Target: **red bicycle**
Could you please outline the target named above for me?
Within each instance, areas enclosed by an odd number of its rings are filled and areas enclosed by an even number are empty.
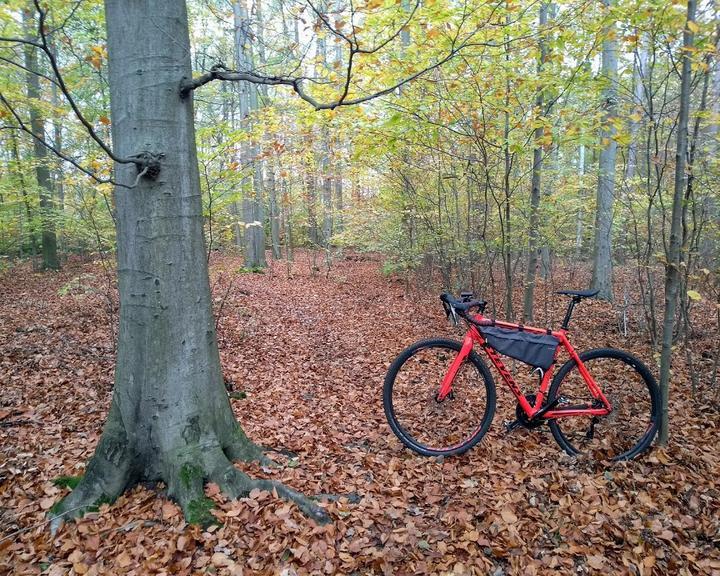
[[[553,330],[500,321],[483,316],[488,302],[473,299],[472,293],[461,293],[461,301],[442,293],[441,299],[449,320],[455,324],[460,317],[469,325],[463,342],[447,339],[422,340],[405,349],[392,363],[385,379],[383,397],[385,413],[391,428],[405,446],[424,456],[445,456],[463,453],[479,442],[488,430],[495,414],[496,390],[491,371],[473,348],[478,344],[517,399],[516,420],[505,425],[509,431],[521,426],[532,430],[547,423],[559,446],[572,456],[586,452],[599,459],[624,460],[633,458],[648,449],[657,433],[659,416],[659,389],[649,369],[635,357],[623,351],[610,348],[595,349],[578,354],[569,342],[567,335],[574,306],[598,291],[558,291],[571,298],[561,329]],[[501,354],[531,365],[539,378],[539,388],[533,394],[524,394],[501,359]],[[555,372],[559,351],[564,350],[570,358]]]

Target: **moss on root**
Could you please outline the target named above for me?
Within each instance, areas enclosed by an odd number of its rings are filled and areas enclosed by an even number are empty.
[[[193,485],[194,487],[196,480],[202,482],[204,475],[202,468],[194,464],[187,463],[182,466],[180,473],[180,479],[184,488],[189,491]]]
[[[55,485],[60,488],[64,488],[75,489],[82,479],[83,477],[82,475],[78,476],[67,476],[63,475],[56,478],[51,482]]]
[[[209,498],[203,496],[192,500],[188,503],[185,515],[186,521],[191,524],[199,525],[204,528],[206,528],[213,524],[217,524],[217,518],[211,514],[211,511],[214,507],[214,502]]]

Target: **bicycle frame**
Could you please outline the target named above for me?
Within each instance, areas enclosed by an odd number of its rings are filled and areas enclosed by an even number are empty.
[[[464,363],[476,343],[482,347],[490,360],[514,395],[527,416],[531,419],[540,413],[549,390],[555,367],[555,363],[544,373],[533,406],[529,403],[510,373],[503,363],[498,352],[488,345],[477,327],[471,323],[465,335],[461,350],[455,358],[443,379],[436,399],[440,402],[452,391],[452,383],[460,367]],[[541,417],[547,419],[576,416],[606,416],[612,411],[612,406],[592,377],[568,339],[566,329],[549,332],[560,341],[555,351],[555,361],[561,348],[566,350],[570,358],[576,362],[578,370],[593,397],[602,403],[604,407],[573,407],[548,410],[541,414]],[[537,334],[548,334],[546,329],[494,320],[478,314],[472,319],[479,324],[492,322],[497,327],[524,331]]]

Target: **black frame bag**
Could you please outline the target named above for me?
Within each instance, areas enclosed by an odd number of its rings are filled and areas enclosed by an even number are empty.
[[[524,331],[492,327],[482,327],[481,332],[489,346],[499,353],[513,358],[530,365],[546,370],[552,365],[556,349],[559,344],[559,339],[549,334],[535,334]]]

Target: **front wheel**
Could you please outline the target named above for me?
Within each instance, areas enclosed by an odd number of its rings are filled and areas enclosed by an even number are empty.
[[[390,366],[384,383],[383,396],[384,410],[391,429],[405,446],[424,456],[447,456],[463,453],[479,442],[490,426],[495,410],[495,386],[489,370],[477,354],[472,351],[459,369],[452,383],[451,393],[441,402],[436,399],[444,377],[462,347],[460,342],[444,339],[431,339],[415,343],[401,353]]]
[[[659,390],[654,378],[647,367],[635,357],[623,351],[612,349],[596,349],[580,354],[580,358],[592,377],[612,406],[612,413],[602,417],[570,416],[549,420],[550,429],[556,441],[568,454],[575,455],[585,453],[596,459],[619,460],[632,459],[649,448],[658,430],[660,407]],[[558,410],[575,406],[592,405],[593,399],[575,361],[571,360],[561,368],[554,378],[549,393],[549,403],[559,397]]]

